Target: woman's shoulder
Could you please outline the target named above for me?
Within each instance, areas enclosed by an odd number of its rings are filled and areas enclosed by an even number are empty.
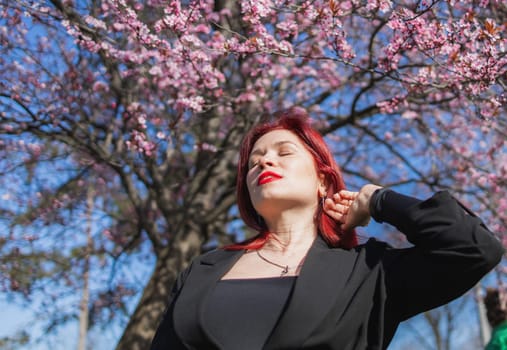
[[[390,244],[384,241],[378,239],[374,237],[370,237],[367,241],[354,247],[353,249],[357,254],[361,255],[370,262],[372,263],[375,261],[379,262],[386,257],[386,253],[394,249]]]
[[[363,243],[361,243],[352,248],[348,249],[340,247],[332,247],[326,244],[324,251],[325,250],[330,250],[340,254],[346,253],[350,254],[355,255],[363,253],[368,253],[368,252],[372,253],[376,252],[381,253],[387,250],[393,248],[388,243],[378,239],[374,237],[370,237]],[[321,246],[324,246],[325,243],[321,243]],[[323,242],[323,239],[320,240]]]
[[[208,263],[214,263],[225,258],[232,257],[238,254],[242,254],[244,250],[232,250],[221,248],[215,248],[199,255],[195,258],[194,258],[193,262]]]

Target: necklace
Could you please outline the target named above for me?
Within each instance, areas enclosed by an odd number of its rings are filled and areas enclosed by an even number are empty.
[[[279,268],[282,269],[281,274],[281,276],[285,276],[289,271],[289,265],[281,265],[271,261],[263,256],[261,254],[259,250],[256,250],[256,252],[259,258],[266,262]],[[299,265],[297,265],[296,269],[300,267],[302,265],[302,261]]]

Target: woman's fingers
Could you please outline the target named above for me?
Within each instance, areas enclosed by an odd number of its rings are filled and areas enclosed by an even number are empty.
[[[324,203],[324,209],[335,211],[342,213],[343,213],[349,210],[350,205],[348,201],[344,201],[336,202],[329,198],[327,198]]]
[[[355,200],[358,195],[358,192],[354,192],[345,190],[342,190],[337,193],[342,199],[351,200]]]
[[[370,184],[363,186],[359,192],[355,192],[344,190],[335,193],[332,197],[325,200],[324,207],[325,212],[331,217],[340,223],[343,230],[349,230],[359,226],[367,226],[370,220],[369,205],[371,196],[375,190],[382,187],[375,185]]]
[[[349,208],[345,205],[335,203],[332,199],[328,198],[324,201],[324,206],[323,208],[327,215],[328,215],[334,219],[339,222],[344,222],[346,214],[347,214]]]
[[[335,193],[332,197],[332,198],[335,203],[349,207],[353,203],[357,196],[357,193],[353,192],[345,191],[340,191],[339,193]],[[348,192],[346,193],[341,194],[343,193],[342,192]]]

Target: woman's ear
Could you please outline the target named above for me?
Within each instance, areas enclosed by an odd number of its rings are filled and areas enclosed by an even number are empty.
[[[319,173],[319,181],[320,181],[318,189],[318,193],[320,198],[325,197],[327,196],[327,192],[328,184],[325,175],[321,173],[320,175]]]

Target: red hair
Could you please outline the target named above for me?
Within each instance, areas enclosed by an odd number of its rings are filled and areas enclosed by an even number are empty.
[[[299,137],[314,159],[317,173],[324,175],[327,188],[327,196],[331,197],[335,193],[345,188],[341,172],[324,140],[317,130],[310,126],[308,115],[304,109],[295,107],[277,112],[272,115],[272,121],[264,122],[256,125],[245,135],[240,149],[236,185],[236,189],[238,206],[241,217],[247,226],[259,232],[256,236],[242,243],[227,246],[224,248],[229,250],[250,249],[259,249],[266,243],[270,234],[267,226],[261,216],[257,213],[252,204],[246,181],[248,170],[248,161],[255,142],[263,135],[273,130],[284,129],[292,132]],[[318,233],[330,246],[349,249],[357,245],[357,237],[354,230],[344,231],[340,228],[340,224],[326,214],[319,204],[315,219],[317,223]]]

